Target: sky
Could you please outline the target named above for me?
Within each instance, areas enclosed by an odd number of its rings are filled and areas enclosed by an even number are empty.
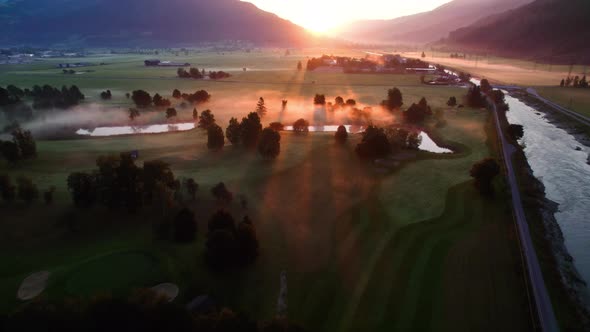
[[[431,10],[451,0],[241,0],[251,2],[263,10],[275,13],[281,17],[287,19],[312,31],[319,33],[327,32],[336,27],[356,20],[367,19],[390,19]]]

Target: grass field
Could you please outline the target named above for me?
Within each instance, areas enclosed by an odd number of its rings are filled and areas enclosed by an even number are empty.
[[[451,59],[449,54],[438,52],[426,52],[425,61],[436,63],[455,68],[481,78],[487,78],[490,82],[509,85],[536,86],[558,86],[561,80],[567,76],[571,69],[571,76],[579,75],[581,77],[586,71],[586,66],[580,65],[571,66],[567,65],[553,65],[540,63],[536,63],[532,61],[498,57],[492,56],[475,56],[471,55],[464,59]],[[411,57],[420,58],[421,53],[404,53],[405,56]]]
[[[389,175],[378,175],[371,165],[359,161],[353,149],[360,137],[354,135],[344,147],[335,143],[331,133],[315,133],[304,136],[282,133],[280,157],[270,164],[250,152],[229,147],[217,153],[207,151],[205,134],[198,130],[171,134],[38,142],[39,158],[12,168],[0,164],[0,173],[30,176],[42,190],[54,184],[57,188],[55,205],[0,205],[3,215],[0,227],[0,311],[8,312],[21,305],[14,296],[22,279],[34,271],[47,270],[53,273],[44,296],[53,299],[108,291],[123,295],[135,287],[152,286],[160,282],[176,282],[180,287],[179,304],[201,294],[209,294],[223,304],[248,313],[257,318],[271,318],[276,312],[280,271],[287,271],[289,294],[289,318],[317,331],[404,331],[409,329],[439,331],[521,331],[529,328],[530,317],[509,205],[499,180],[497,197],[482,199],[474,190],[467,173],[474,162],[491,155],[484,129],[489,114],[474,109],[450,110],[443,106],[450,95],[462,96],[463,89],[423,87],[415,75],[356,75],[309,73],[280,68],[295,68],[297,56],[287,59],[276,54],[252,56],[252,64],[237,65],[238,59],[228,59],[223,66],[262,66],[259,71],[238,72],[226,82],[183,81],[173,78],[175,69],[146,69],[122,64],[120,69],[66,77],[38,64],[10,70],[1,67],[0,84],[76,83],[85,91],[110,89],[121,92],[139,88],[155,91],[207,89],[214,96],[209,106],[224,125],[230,116],[242,116],[253,109],[258,96],[265,96],[271,110],[264,122],[305,116],[314,93],[357,98],[363,105],[374,106],[385,97],[387,88],[400,85],[407,105],[425,95],[432,107],[444,109],[448,125],[435,131],[437,137],[464,145],[463,151],[450,157],[423,153]],[[134,149],[140,150],[140,162],[157,158],[168,162],[177,176],[193,177],[200,185],[197,201],[189,204],[198,217],[199,233],[195,244],[179,245],[154,239],[153,223],[167,217],[149,208],[135,215],[96,208],[86,212],[73,209],[64,183],[69,172],[93,169],[97,156]],[[236,203],[227,207],[237,219],[248,213],[256,226],[262,254],[253,266],[234,274],[210,273],[203,261],[206,222],[217,206],[208,191],[218,181],[224,181],[233,192],[248,197],[247,212]],[[278,111],[281,97],[291,100],[286,115]],[[190,61],[217,64],[217,60],[197,57]],[[130,102],[116,95],[113,104],[126,105]],[[127,59],[135,65],[136,55]],[[158,81],[158,75],[172,75]]]
[[[543,97],[548,99],[562,106],[586,116],[590,116],[590,89],[561,88],[559,87],[541,87],[537,89],[538,93]]]

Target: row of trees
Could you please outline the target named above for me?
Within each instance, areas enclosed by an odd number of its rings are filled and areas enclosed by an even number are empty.
[[[561,80],[560,85],[560,87],[566,87],[583,88],[587,88],[589,87],[589,83],[587,79],[585,74],[580,80],[580,77],[576,75],[575,77],[571,77],[569,76],[566,78]]]
[[[85,97],[77,86],[73,85],[69,87],[64,86],[60,89],[47,85],[42,86],[36,85],[31,89],[24,89],[24,90],[13,85],[9,85],[6,89],[0,87],[0,106],[14,105],[22,102],[25,97],[33,98],[33,108],[38,109],[45,109],[54,108],[65,109],[79,104]]]
[[[418,150],[421,143],[421,138],[417,132],[412,132],[400,127],[392,127],[385,129],[371,125],[363,132],[361,141],[356,147],[355,151],[362,159],[373,160],[379,158],[385,157],[394,152],[406,149],[413,150]]]
[[[31,159],[37,157],[37,152],[36,143],[30,131],[24,130],[17,126],[12,132],[13,141],[4,141],[0,140],[0,157],[13,164],[20,160]]]
[[[203,79],[207,77],[214,80],[226,78],[231,77],[229,73],[222,71],[209,71],[208,74],[205,71],[205,69],[200,70],[197,68],[190,68],[188,71],[183,68],[178,68],[177,73],[178,77],[182,78]]]
[[[169,302],[151,289],[140,289],[133,292],[127,297],[115,297],[108,295],[80,298],[69,298],[61,303],[54,300],[41,299],[22,306],[8,316],[0,317],[5,331],[87,331],[91,332],[106,331],[161,331],[194,332],[305,332],[303,328],[283,318],[276,318],[266,321],[258,321],[254,320],[243,313],[238,313],[226,308],[220,308],[213,302],[209,308],[198,308],[193,311],[185,306]]]
[[[203,118],[203,113],[208,112],[206,111],[201,114],[199,121],[199,127],[207,130],[208,140],[207,144],[209,149],[218,150],[222,148],[225,144],[225,137],[233,146],[243,146],[251,149],[256,147],[261,156],[268,159],[274,159],[280,154],[280,135],[277,129],[277,125],[263,129],[259,115],[256,111],[250,113],[240,121],[236,118],[231,118],[224,134],[223,129],[214,122],[214,117],[210,112]]]
[[[96,163],[98,169],[91,172],[74,172],[68,176],[67,185],[75,205],[80,208],[87,208],[99,203],[112,209],[125,208],[133,213],[142,206],[157,203],[161,205],[163,212],[172,204],[174,197],[182,197],[182,191],[192,193],[189,185],[195,181],[181,181],[176,179],[168,164],[160,160],[146,161],[142,168],[136,165],[130,153],[122,153],[118,156],[102,156],[98,158]]]
[[[152,103],[157,107],[171,107],[171,101],[163,97],[157,93],[152,97],[149,93],[143,90],[136,90],[132,93],[131,97],[137,107],[144,108],[148,107],[152,105]],[[199,104],[207,102],[210,100],[211,96],[207,91],[203,90],[199,90],[192,94],[182,93],[178,90],[176,88],[173,92],[173,97],[177,99],[181,98],[190,103],[195,104]]]
[[[7,203],[12,203],[17,199],[29,204],[31,204],[39,198],[40,192],[36,184],[28,177],[20,176],[16,178],[16,185],[14,185],[11,179],[8,175],[0,175],[0,196],[3,201]],[[52,186],[47,190],[43,192],[43,198],[46,204],[53,204],[53,196],[56,189]]]

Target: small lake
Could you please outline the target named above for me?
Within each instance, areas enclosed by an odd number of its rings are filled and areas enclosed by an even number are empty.
[[[195,129],[195,123],[189,121],[188,123],[166,124],[161,124],[138,126],[122,126],[100,127],[92,129],[80,129],[76,131],[76,135],[96,137],[104,137],[126,135],[153,134],[186,131]],[[421,132],[419,135],[422,141],[419,147],[420,150],[436,153],[454,153],[449,149],[440,147],[431,139],[427,133]],[[336,132],[339,125],[325,125],[323,126],[309,126],[309,132]],[[344,125],[349,133],[355,134],[363,132],[365,127],[356,125]],[[293,131],[293,126],[285,126],[284,131]]]
[[[195,123],[191,122],[189,123],[167,124],[160,124],[140,126],[123,126],[103,127],[99,127],[92,129],[80,129],[76,131],[77,135],[97,137],[103,137],[125,135],[146,134],[169,133],[167,132],[185,131],[190,130],[195,128]]]

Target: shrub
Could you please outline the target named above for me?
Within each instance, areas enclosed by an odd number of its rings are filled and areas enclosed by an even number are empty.
[[[342,143],[346,142],[346,141],[348,137],[348,133],[345,126],[341,125],[337,128],[337,130],[335,134],[335,138],[337,142]]]
[[[293,131],[296,133],[305,133],[309,132],[309,122],[303,119],[298,119],[293,125]]]
[[[258,151],[263,158],[268,159],[275,159],[279,155],[280,151],[280,142],[281,138],[278,132],[270,128],[265,128],[261,134],[260,140],[258,144]]]

